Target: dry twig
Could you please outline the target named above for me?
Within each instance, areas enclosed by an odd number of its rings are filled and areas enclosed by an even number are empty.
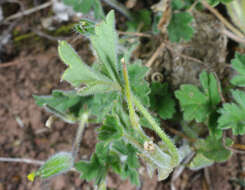
[[[195,139],[191,138],[187,136],[183,133],[170,127],[168,127],[168,125],[164,123],[162,124],[164,125],[160,125],[172,133],[183,138],[192,143],[193,143],[197,140]]]
[[[213,186],[211,180],[210,174],[208,168],[209,167],[205,168],[204,169],[204,175],[207,185],[207,189],[209,190],[213,190]]]
[[[8,17],[4,20],[4,23],[8,22],[12,20],[17,19],[24,16],[29,15],[35,12],[39,11],[48,7],[52,5],[52,1],[49,1],[39,6],[19,12]]]
[[[242,38],[245,38],[244,34],[242,33],[229,22],[214,8],[208,4],[205,0],[202,0],[201,2],[203,5],[205,7],[219,19],[223,24],[235,34]]]
[[[199,4],[199,0],[195,0],[193,4],[191,6],[187,11],[188,12],[192,12],[192,11],[195,7],[197,4],[198,2]]]
[[[13,61],[7,62],[0,64],[0,68],[3,68],[12,66],[22,63],[20,62],[24,62],[20,60],[15,60]]]
[[[243,154],[245,154],[245,145],[235,144],[230,147],[229,148],[226,144],[225,138],[226,140],[226,131],[224,131],[222,139],[223,146],[228,150],[229,150],[234,153]]]
[[[142,37],[151,38],[152,36],[153,35],[144,33],[136,32],[130,32],[118,31],[118,34],[121,35],[126,35],[133,36]]]
[[[161,43],[161,44],[154,53],[151,57],[147,62],[145,65],[145,66],[150,67],[152,66],[155,61],[159,56],[165,47],[165,43]]]
[[[245,44],[245,38],[242,38],[236,35],[228,30],[225,29],[222,31],[221,32],[231,39],[239,43],[244,44]]]
[[[12,162],[25,163],[29,164],[40,165],[44,164],[44,161],[36,160],[29,159],[23,158],[12,158],[4,157],[0,157],[0,162]]]
[[[189,55],[186,55],[176,52],[172,46],[171,48],[171,45],[167,42],[165,42],[166,48],[170,50],[172,52],[178,56],[183,58],[184,59],[185,59],[195,62],[202,64],[204,64],[202,61],[196,58],[188,56]]]
[[[36,29],[32,29],[33,32],[37,35],[44,38],[49,39],[47,40],[58,42],[60,40],[64,40],[65,38],[54,37],[45,33],[41,31]]]

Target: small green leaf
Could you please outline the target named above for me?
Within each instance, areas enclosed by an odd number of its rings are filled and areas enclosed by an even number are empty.
[[[198,153],[202,153],[205,157],[216,162],[223,162],[228,160],[232,154],[230,150],[228,150],[224,147],[222,138],[219,138],[219,139],[213,136],[208,136],[204,141],[203,139],[196,142],[195,146],[198,151]],[[231,146],[232,144],[232,140],[228,138],[226,140],[226,146]]]
[[[172,0],[171,2],[171,6],[172,10],[178,10],[182,9],[185,5],[185,2],[182,0]]]
[[[53,92],[52,90],[52,95],[43,96],[39,96],[35,95],[33,96],[35,100],[37,105],[42,107],[43,106],[48,105],[53,108],[60,112],[64,113],[70,108],[77,104],[81,101],[85,101],[86,99],[87,98],[82,98],[78,96],[77,96],[75,91],[64,91],[54,90]]]
[[[111,169],[115,172],[120,175],[122,171],[122,164],[120,158],[120,157],[117,153],[113,152],[110,152],[109,157],[108,155],[108,160],[110,164]]]
[[[245,55],[244,55],[237,53],[236,52],[234,60],[233,58],[231,62],[232,65],[232,68],[238,72],[238,76],[237,74],[236,76],[232,78],[231,83],[238,86],[243,87],[245,87]]]
[[[182,85],[180,89],[175,92],[175,94],[178,100],[180,101],[181,109],[184,113],[184,118],[187,122],[188,121],[195,119],[197,122],[201,122],[204,121],[207,117],[209,112],[208,99],[196,86],[190,85]]]
[[[103,121],[108,113],[111,113],[113,106],[120,102],[120,99],[117,93],[107,93],[106,95],[104,94],[98,94],[94,95],[92,100],[89,103],[88,101],[88,106],[90,113],[96,116],[98,122],[103,122]]]
[[[92,6],[94,2],[94,0],[63,0],[64,4],[71,6],[73,6],[71,7],[75,10],[73,11],[80,12],[85,13],[85,14],[89,12],[92,7]]]
[[[215,6],[219,4],[219,0],[206,0],[211,6]]]
[[[51,95],[39,96],[33,95],[35,96],[33,96],[35,100],[37,105],[45,108],[45,109],[66,122],[70,123],[74,123],[78,120],[79,116],[84,110],[85,105],[90,101],[92,97],[82,97],[77,95],[76,91],[68,91],[54,90]]]
[[[224,104],[222,109],[219,110],[219,111],[221,115],[218,120],[218,125],[219,129],[227,129],[231,128],[234,135],[244,135],[245,133],[245,116],[244,118],[245,112],[245,93],[241,91],[237,90],[233,90],[235,91],[232,91],[233,98],[235,99],[236,103],[228,103]]]
[[[104,19],[105,17],[105,16],[102,5],[100,0],[94,0],[93,8],[94,10],[94,15],[96,19]]]
[[[200,75],[200,81],[203,88],[203,92],[200,91],[196,86],[192,85],[181,85],[181,88],[175,92],[175,94],[177,98],[180,102],[181,108],[184,113],[184,119],[187,121],[195,119],[197,122],[201,122],[205,121],[210,114],[216,112],[216,107],[220,102],[221,100],[218,89],[218,84],[213,74],[207,74],[206,72],[202,72]]]
[[[137,154],[137,149],[136,149],[130,144],[125,144],[124,141],[116,141],[113,145],[113,147],[114,149],[122,154],[127,156],[127,164],[128,164],[130,168],[135,168],[135,169],[139,168],[140,165],[138,159],[136,152]]]
[[[89,162],[87,161],[80,161],[76,163],[75,162],[75,167],[81,174],[81,178],[86,179],[84,180],[90,181],[94,179],[96,184],[99,184],[104,180],[107,173],[107,169],[104,164],[101,164],[101,163],[97,155],[97,154],[94,153],[92,156],[91,160]]]
[[[113,81],[117,81],[117,73],[119,69],[117,55],[117,47],[118,37],[115,28],[115,16],[114,11],[110,11],[105,20],[97,25],[96,24],[95,31],[95,35],[94,35],[90,37],[93,47],[96,51],[98,57],[101,63],[105,66],[108,73],[108,75]]]
[[[122,178],[124,179],[128,177],[130,179],[131,183],[137,185],[135,186],[139,186],[140,185],[139,174],[137,170],[135,169],[130,168],[127,164],[125,164],[123,169],[123,173],[121,175]]]
[[[207,158],[202,154],[201,153],[197,153],[189,165],[189,168],[192,170],[197,170],[205,168],[212,165],[214,162],[214,161]]]
[[[100,163],[103,164],[105,164],[107,160],[109,153],[110,149],[109,151],[109,144],[106,142],[99,142],[96,144],[95,153],[96,154],[98,158]]]
[[[221,3],[229,3],[233,1],[234,0],[220,0]]]
[[[99,0],[63,0],[64,4],[65,4],[72,7],[74,11],[79,12],[86,14],[88,14],[92,9],[94,12],[94,16],[96,19],[100,19],[104,18],[104,13],[101,4]]]
[[[178,13],[173,13],[173,14],[167,29],[168,29],[168,35],[171,42],[179,42],[182,40],[189,41],[192,37],[194,33],[194,30],[190,25],[193,19],[192,15],[190,13],[186,12],[182,12]]]
[[[74,30],[82,35],[84,35],[88,37],[95,34],[95,22],[90,21],[90,20],[85,19],[81,19],[79,23],[75,25]]]
[[[192,8],[200,6],[200,2],[197,2],[195,6],[194,2],[195,4],[195,0],[172,0],[171,3],[172,12],[173,11],[184,11],[182,10],[188,11],[188,10],[191,6]],[[195,7],[192,7],[193,6]]]
[[[152,83],[151,86],[150,101],[151,109],[159,114],[162,119],[171,119],[176,110],[175,109],[175,102],[170,93],[168,89],[168,84],[166,83],[163,84],[159,83]]]
[[[72,168],[74,163],[74,159],[71,152],[61,152],[54,155],[50,158],[42,165],[40,169],[35,172],[35,176],[38,176],[44,179],[59,175],[68,171]]]
[[[88,66],[84,63],[82,61],[80,58],[73,49],[68,43],[64,41],[60,41],[58,49],[60,57],[65,64],[69,66],[64,73],[62,77],[62,78],[70,83],[75,87],[79,87],[83,84],[87,85],[87,88],[84,88],[84,91],[90,89],[90,93],[86,92],[85,95],[89,95],[97,93],[102,93],[110,91],[118,90],[120,87],[118,87],[117,83],[116,83],[112,81],[104,75],[94,70]],[[80,89],[80,95],[83,95],[84,92]]]
[[[228,3],[229,3],[233,1],[234,0],[205,0],[212,6],[216,6],[220,3],[225,3],[223,4]]]
[[[107,115],[103,124],[98,130],[98,136],[99,140],[104,141],[111,141],[117,139],[119,139],[123,134],[123,128],[118,121],[119,120],[115,117],[117,116]]]
[[[218,104],[219,104],[221,100],[218,88],[218,84],[214,75],[213,74],[209,74],[206,72],[202,72],[200,75],[200,81],[204,90],[204,91],[206,95],[209,99],[209,101],[212,107],[214,107]]]
[[[141,31],[142,32],[149,30],[151,26],[151,12],[149,10],[143,9],[141,10],[134,12],[132,13],[134,14],[133,17],[134,19],[127,22],[126,21],[127,28],[128,26],[127,31],[130,32],[136,32],[139,28],[140,25]]]
[[[217,138],[221,138],[222,136],[222,131],[218,126],[218,119],[220,115],[215,111],[216,112],[212,112],[209,117],[208,123],[208,127],[209,129],[210,135],[216,136]]]
[[[139,186],[140,182],[139,181],[139,175],[137,170],[140,166],[137,155],[136,156],[137,150],[130,144],[126,144],[124,141],[120,140],[121,141],[116,141],[113,145],[113,149],[122,154],[121,159],[122,157],[123,163],[123,164],[121,172],[119,175],[124,179],[129,178],[132,183],[138,186]]]
[[[102,181],[105,180],[108,170],[110,166],[110,162],[109,158],[111,158],[110,155],[109,146],[108,144],[99,142],[99,143],[96,144],[96,148],[95,151],[92,156],[90,161],[80,161],[76,163],[75,162],[75,167],[81,174],[81,176],[80,177],[87,180],[88,181],[95,180],[95,182],[97,185],[101,184]]]

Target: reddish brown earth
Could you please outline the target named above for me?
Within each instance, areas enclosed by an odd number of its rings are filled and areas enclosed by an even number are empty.
[[[60,77],[65,67],[58,58],[55,46],[37,54],[31,55],[26,52],[22,52],[20,56],[15,58],[11,61],[14,65],[4,68],[0,68],[0,129],[1,133],[0,138],[0,157],[10,157],[31,158],[39,160],[44,160],[57,151],[66,150],[70,150],[76,128],[76,126],[66,124],[61,121],[56,121],[51,129],[45,128],[44,124],[49,115],[35,104],[31,94],[46,94],[50,93],[52,89],[62,89],[67,88],[66,84],[60,82]],[[27,180],[26,176],[31,172],[37,168],[37,166],[18,163],[0,163],[0,190],[11,190],[40,189],[40,181],[36,180],[33,184]],[[245,156],[238,155],[234,155],[229,162],[221,164],[216,164],[208,169],[211,181],[211,185],[214,190],[237,190],[242,188],[231,183],[230,179],[239,177],[245,165]],[[205,182],[204,171],[192,172],[186,169],[175,183],[176,189],[183,190],[191,189],[196,190],[201,189],[206,190]],[[56,190],[67,189],[91,189],[92,185],[80,179],[78,174],[71,172],[65,175],[53,178],[51,187]],[[85,158],[89,158],[96,142],[96,136],[94,132],[94,127],[90,127],[85,132],[79,155]],[[156,178],[152,179],[144,175],[142,178],[143,185],[142,189],[146,190],[165,189],[170,189],[170,179],[157,183]],[[108,180],[109,186],[115,189],[136,189],[127,182],[119,180],[117,176],[111,175]],[[88,55],[87,48],[87,44],[81,47],[80,55],[83,57]],[[23,122],[23,127],[18,123],[16,117]],[[239,143],[245,143],[244,139]]]

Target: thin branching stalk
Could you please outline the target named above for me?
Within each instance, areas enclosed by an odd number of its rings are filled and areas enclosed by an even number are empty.
[[[77,155],[80,145],[82,138],[82,134],[84,130],[85,126],[86,127],[88,119],[88,115],[87,113],[83,113],[81,117],[81,118],[78,129],[77,130],[76,137],[73,145],[72,152],[73,158],[75,159]]]
[[[148,121],[151,125],[154,130],[159,136],[167,146],[169,149],[170,153],[172,157],[173,166],[174,166],[178,165],[179,161],[179,156],[178,151],[176,147],[172,141],[171,140],[158,125],[154,119],[147,110],[134,95],[133,100],[133,101],[135,105],[138,109]]]
[[[24,163],[29,164],[40,165],[44,164],[44,161],[30,159],[24,158],[12,158],[4,157],[0,157],[0,162],[13,162]]]

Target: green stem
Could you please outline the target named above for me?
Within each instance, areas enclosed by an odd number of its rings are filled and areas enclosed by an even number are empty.
[[[133,101],[135,105],[138,109],[149,122],[154,130],[160,137],[165,144],[166,144],[170,151],[170,153],[172,157],[173,166],[176,166],[178,164],[179,160],[179,156],[178,151],[176,147],[172,141],[171,140],[158,125],[154,119],[147,110],[140,102],[136,97],[133,97]]]
[[[125,63],[123,63],[123,75],[125,83],[124,93],[125,93],[126,98],[128,106],[129,111],[129,115],[130,121],[133,127],[142,137],[145,137],[145,135],[141,127],[138,122],[138,118],[135,112],[132,100],[131,93],[130,84],[128,74],[127,67]]]
[[[102,181],[99,185],[96,185],[94,189],[97,190],[106,190],[107,188],[106,189],[107,185],[106,178],[103,180]]]
[[[85,126],[86,127],[88,119],[88,115],[89,114],[85,113],[83,114],[82,114],[78,129],[77,130],[76,137],[73,145],[72,152],[73,158],[75,159],[77,155],[80,145],[82,138],[82,134],[84,130]]]

